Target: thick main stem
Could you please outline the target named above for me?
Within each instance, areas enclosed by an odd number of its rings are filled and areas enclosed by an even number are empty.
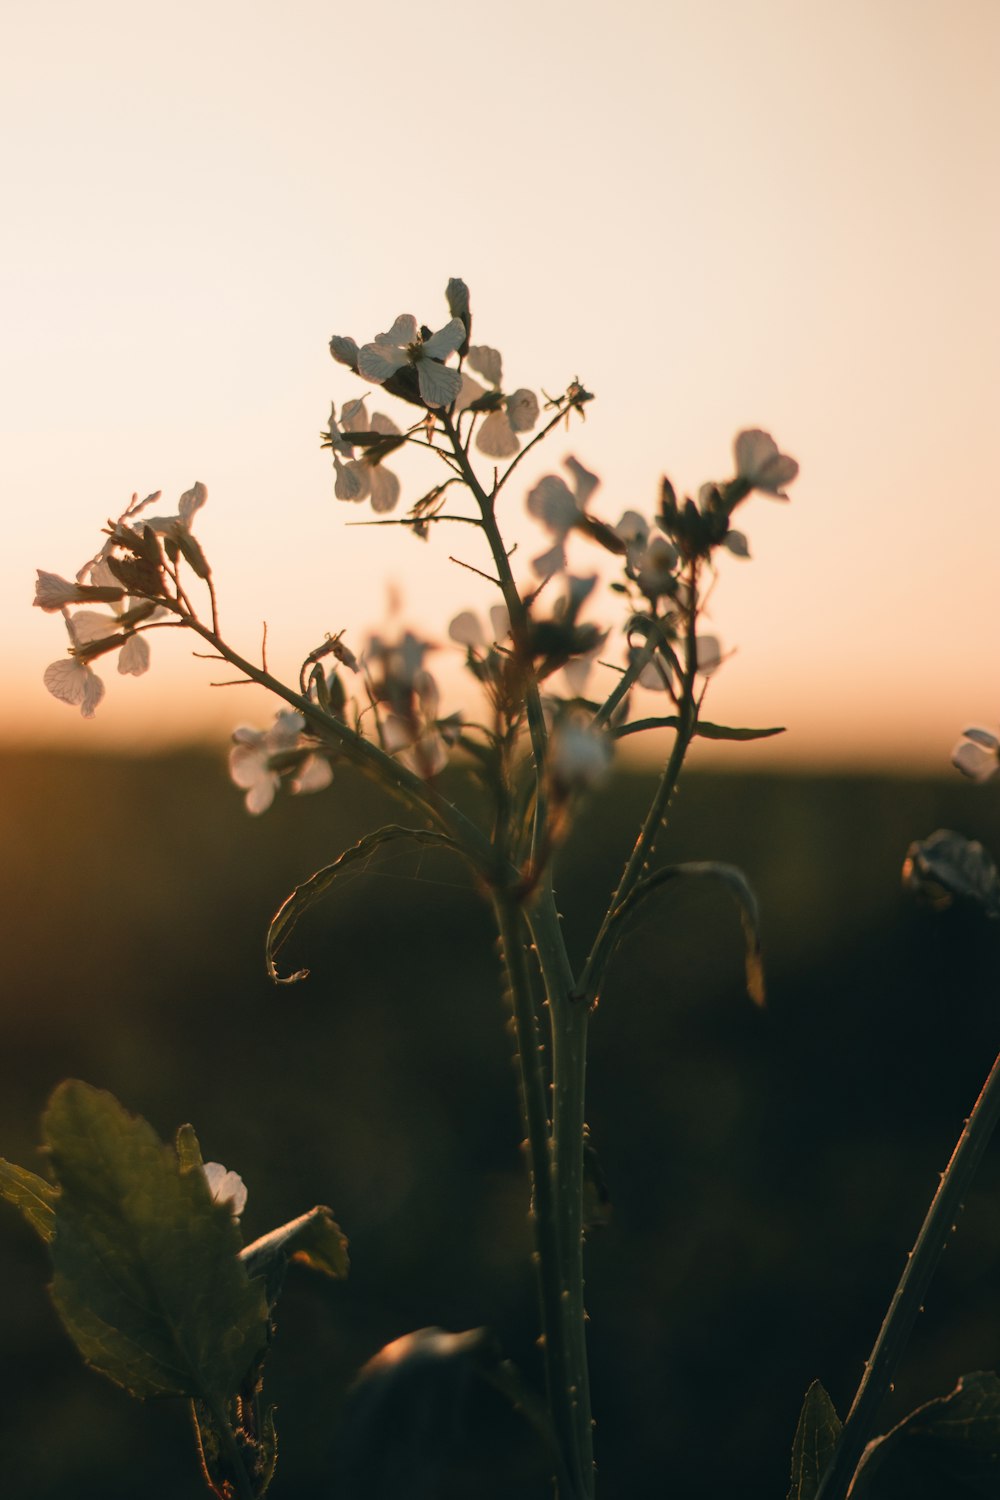
[[[550,881],[545,880],[528,915],[549,1002],[552,1040],[553,1111],[551,1166],[558,1233],[557,1242],[561,1354],[561,1385],[553,1395],[572,1434],[571,1472],[582,1500],[592,1500],[595,1490],[593,1434],[586,1335],[583,1252],[584,1248],[583,1215],[586,1057],[589,1007],[579,999],[565,949]]]
[[[1000,1118],[1000,1059],[998,1055],[964,1127],[935,1194],[891,1302],[838,1441],[831,1463],[817,1492],[816,1500],[843,1500],[847,1496],[881,1404],[884,1400],[957,1216]]]

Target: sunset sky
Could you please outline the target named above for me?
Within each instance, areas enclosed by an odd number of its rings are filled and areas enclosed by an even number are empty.
[[[996,433],[1000,380],[1000,6],[992,0],[619,0],[458,3],[184,0],[159,8],[124,0],[40,0],[7,8],[0,72],[4,260],[0,408],[6,535],[0,563],[6,741],[138,747],[195,739],[222,742],[235,722],[267,723],[272,709],[257,689],[211,689],[214,671],[176,634],[157,634],[153,670],[140,681],[107,671],[108,695],[92,723],[45,693],[40,674],[65,648],[61,621],[30,608],[35,567],[72,576],[134,491],[164,490],[164,511],[198,478],[210,493],[195,526],[216,572],[227,636],[252,656],[267,620],[271,668],[289,677],[325,632],[346,628],[352,642],[385,625],[389,583],[403,596],[400,618],[446,646],[449,615],[494,602],[485,584],[447,559],[484,560],[468,528],[440,529],[426,547],[397,529],[347,528],[368,512],[334,501],[330,460],[318,445],[330,409],[362,389],[327,353],[334,331],[366,342],[404,311],[440,327],[449,275],[471,287],[476,339],[503,351],[507,383],[555,393],[577,375],[596,396],[585,423],[553,436],[506,501],[523,574],[546,538],[522,513],[525,488],[572,453],[603,479],[590,508],[612,523],[628,508],[652,512],[663,472],[684,492],[730,473],[732,435],[763,426],[802,464],[788,506],[755,497],[743,512],[754,560],[726,559],[711,605],[712,625],[732,654],[710,689],[709,717],[789,727],[780,746],[722,747],[730,764],[808,763],[942,768],[963,724],[1000,722],[1000,506]],[[452,698],[460,689],[454,647],[433,661]],[[578,573],[600,560],[580,541],[570,555]],[[619,616],[609,595],[590,614],[610,626]]]

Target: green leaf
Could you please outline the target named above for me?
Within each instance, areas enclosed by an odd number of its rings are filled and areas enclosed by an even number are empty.
[[[694,736],[719,741],[748,741],[772,737],[785,732],[784,726],[762,728],[738,727],[719,725],[709,721],[699,720],[694,729]],[[618,738],[656,728],[680,729],[682,720],[675,715],[633,721],[611,729],[613,737]]]
[[[909,846],[903,868],[903,883],[921,900],[938,909],[948,908],[956,898],[976,903],[993,919],[1000,917],[1000,877],[993,859],[981,844],[951,830],[940,829],[922,841],[916,841]]]
[[[347,1276],[349,1269],[347,1241],[328,1208],[321,1205],[261,1237],[241,1251],[241,1259],[250,1277],[263,1277],[272,1305],[281,1288],[285,1268],[290,1261],[298,1261],[333,1278],[341,1279]]]
[[[216,1406],[233,1396],[268,1342],[269,1314],[261,1283],[252,1281],[240,1259],[241,1240],[237,1223],[227,1206],[214,1204],[202,1172],[183,1168],[174,1151],[162,1144],[145,1120],[127,1113],[112,1095],[72,1079],[56,1088],[43,1120],[44,1136],[61,1193],[55,1204],[52,1298],[66,1328],[87,1362],[138,1397],[173,1395],[197,1398]]]
[[[668,882],[678,879],[708,879],[722,883],[734,898],[739,908],[745,943],[745,964],[747,992],[756,1005],[762,1006],[765,1002],[765,987],[761,953],[759,911],[755,896],[745,876],[737,867],[719,862],[688,862],[664,867],[640,882],[612,914],[592,967],[599,984],[624,935],[626,922],[645,899]]]
[[[819,1380],[812,1383],[806,1393],[793,1441],[790,1487],[787,1500],[814,1500],[821,1479],[832,1457],[842,1426],[832,1402]]]
[[[193,1127],[189,1123],[178,1128],[175,1144],[176,1153],[181,1171],[185,1172],[202,1168],[204,1164],[199,1142]]]
[[[307,978],[309,969],[300,969],[285,977],[279,975],[275,966],[275,956],[290,936],[296,924],[305,911],[329,891],[345,870],[364,864],[382,847],[391,842],[406,840],[424,845],[448,849],[465,857],[461,846],[448,836],[433,830],[408,828],[397,825],[386,825],[347,850],[332,864],[323,868],[292,892],[273,918],[267,934],[265,956],[268,976],[277,984],[291,984]]]
[[[58,1196],[58,1189],[45,1179],[30,1171],[0,1158],[0,1196],[20,1210],[26,1220],[45,1242],[51,1241],[55,1233],[55,1203]]]
[[[951,1393],[919,1407],[887,1434],[867,1445],[851,1489],[852,1500],[995,1500],[1000,1491],[1000,1378],[996,1373],[979,1373],[963,1375]]]

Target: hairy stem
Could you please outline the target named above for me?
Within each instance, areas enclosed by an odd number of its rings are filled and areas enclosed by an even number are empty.
[[[1000,1059],[998,1055],[960,1135],[948,1165],[941,1179],[892,1299],[826,1473],[815,1500],[842,1500],[849,1494],[856,1471],[881,1404],[889,1390],[899,1362],[956,1219],[1000,1118]]]
[[[561,1353],[559,1389],[552,1394],[561,1409],[561,1421],[573,1434],[570,1469],[582,1500],[592,1500],[594,1493],[593,1439],[586,1333],[583,1252],[584,1248],[583,1211],[586,1057],[589,1008],[578,997],[559,922],[550,880],[543,880],[528,916],[549,1003],[552,1042],[553,1112],[551,1166],[556,1214]]]

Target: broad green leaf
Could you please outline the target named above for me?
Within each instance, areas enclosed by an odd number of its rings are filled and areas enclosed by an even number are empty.
[[[0,1196],[20,1210],[26,1220],[45,1242],[50,1242],[55,1232],[55,1215],[54,1206],[59,1190],[39,1175],[0,1158]]]
[[[771,737],[786,732],[783,726],[762,728],[742,727],[719,725],[709,721],[699,720],[694,729],[694,736],[719,741],[749,741]],[[650,729],[661,728],[680,729],[682,720],[675,715],[633,721],[610,729],[613,737],[619,738]]]
[[[361,865],[388,843],[403,840],[450,850],[461,855],[465,852],[454,840],[442,833],[433,830],[408,828],[397,825],[387,825],[362,839],[330,865],[323,868],[292,892],[272,919],[267,936],[265,957],[268,976],[277,984],[295,983],[307,977],[310,970],[302,969],[283,977],[278,974],[274,961],[277,953],[290,936],[298,920],[308,908],[328,892],[345,870]]]
[[[1000,1376],[992,1372],[963,1375],[952,1393],[919,1407],[892,1430],[867,1446],[850,1492],[853,1500],[995,1500],[1000,1493]]]
[[[949,907],[956,898],[973,902],[981,907],[990,918],[1000,918],[1000,877],[993,859],[981,844],[951,830],[940,829],[923,841],[916,841],[909,846],[903,868],[903,884],[920,899],[939,909]]]
[[[64,1324],[86,1361],[136,1396],[171,1395],[196,1397],[216,1406],[233,1396],[268,1342],[269,1314],[261,1283],[252,1281],[240,1259],[241,1240],[238,1226],[227,1206],[214,1204],[202,1172],[183,1169],[173,1149],[162,1144],[145,1120],[127,1113],[112,1095],[72,1079],[56,1088],[43,1120],[44,1136],[61,1193],[55,1204],[52,1298]]]
[[[623,936],[627,920],[641,903],[662,886],[677,879],[707,879],[723,884],[738,903],[745,942],[745,964],[747,992],[756,1005],[765,1004],[765,986],[761,955],[759,911],[755,896],[746,878],[737,867],[718,862],[689,862],[664,867],[640,882],[612,914],[592,967],[599,984]]]
[[[241,1258],[249,1275],[263,1277],[267,1288],[269,1301],[273,1303],[281,1288],[285,1268],[289,1261],[298,1261],[331,1277],[340,1279],[347,1276],[349,1269],[346,1239],[327,1207],[318,1205],[308,1212],[259,1238],[241,1252]]]
[[[842,1425],[828,1394],[818,1380],[812,1383],[806,1393],[793,1441],[790,1487],[787,1500],[814,1500],[820,1481],[831,1458],[841,1431]]]

